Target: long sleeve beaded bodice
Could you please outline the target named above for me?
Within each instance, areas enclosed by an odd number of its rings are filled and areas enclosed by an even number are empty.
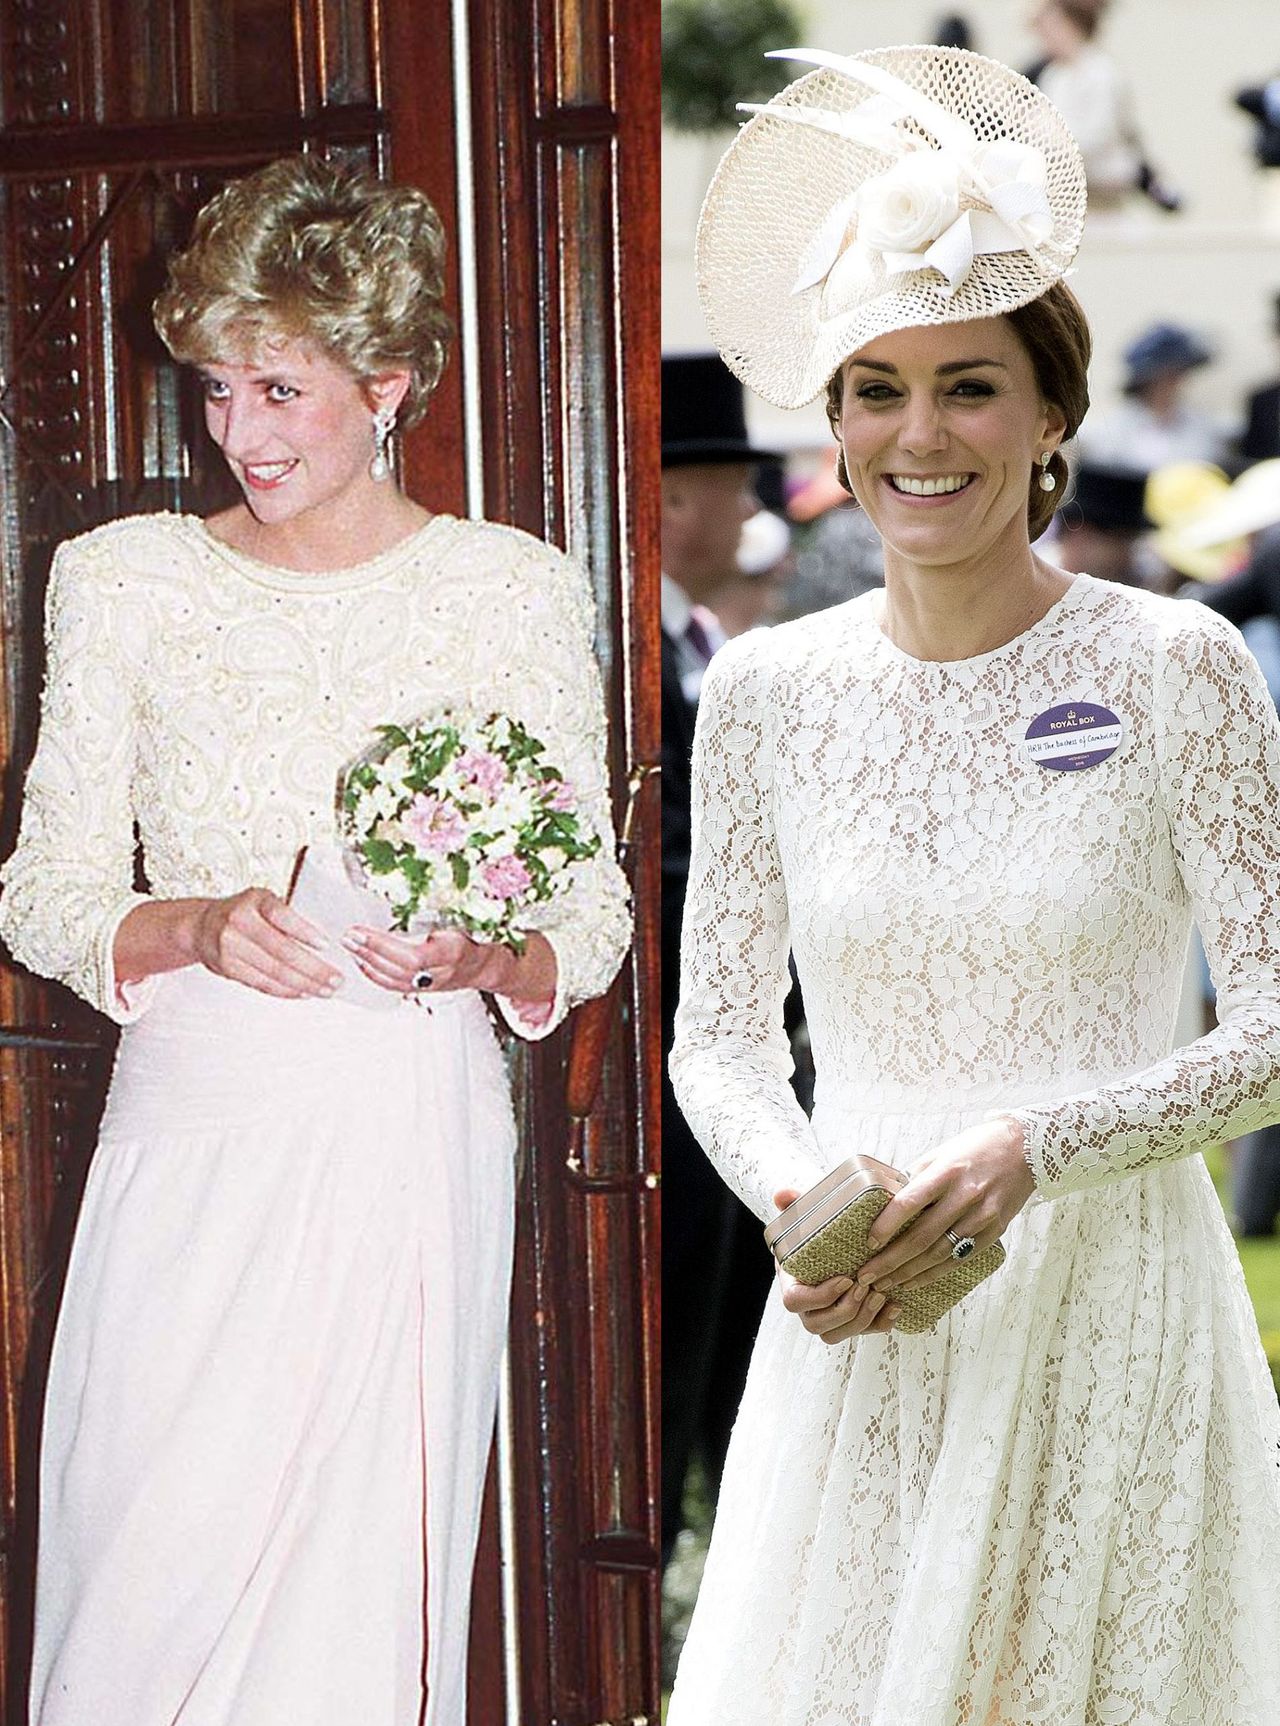
[[[122,1023],[146,1007],[146,989],[125,1000],[115,986],[112,947],[121,920],[144,896],[134,886],[134,825],[141,834],[148,892],[159,898],[230,895],[254,884],[285,892],[301,846],[332,835],[338,775],[386,721],[406,721],[448,704],[510,713],[524,720],[580,794],[586,818],[605,842],[565,895],[530,917],[555,948],[558,972],[557,1006],[542,1035],[575,1003],[604,990],[617,968],[630,934],[626,887],[613,856],[599,681],[592,652],[592,603],[585,577],[563,554],[516,530],[439,515],[398,547],[356,568],[314,575],[264,566],[221,545],[196,518],[163,515],[120,519],[64,545],[55,558],[48,601],[48,665],[39,745],[28,776],[19,844],[3,871],[0,930],[16,957],[39,973],[64,982]]]
[[[733,643],[715,658],[702,691],[695,761],[695,839],[686,910],[682,994],[671,1073],[684,1110],[727,1181],[764,1219],[779,1187],[805,1187],[853,1147],[840,1123],[852,1112],[935,1113],[941,1105],[1018,1116],[1039,1190],[1048,1197],[1136,1172],[1280,1117],[1280,726],[1257,667],[1233,628],[1196,604],[1165,600],[1080,576],[1038,625],[997,651],[954,663],[917,662],[889,643],[876,622],[877,595]],[[1028,754],[1025,734],[1041,714],[1085,702],[1113,713],[1124,730],[1115,754],[1081,770],[1059,771]],[[1169,1053],[1191,917],[1199,923],[1218,989],[1219,1027],[1188,1047]],[[812,1124],[793,1101],[781,1015],[790,947],[801,979],[818,1076]]]

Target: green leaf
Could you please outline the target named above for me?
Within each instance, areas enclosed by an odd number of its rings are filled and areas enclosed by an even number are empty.
[[[379,839],[368,839],[363,842],[359,848],[369,869],[376,874],[387,874],[395,869],[397,861],[396,847],[387,841]]]

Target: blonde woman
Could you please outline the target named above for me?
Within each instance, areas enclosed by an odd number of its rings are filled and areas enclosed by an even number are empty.
[[[32,1726],[281,1726],[454,1726],[464,1718],[468,1596],[510,1278],[513,1123],[504,1068],[483,995],[521,1036],[544,1036],[574,1003],[606,988],[627,944],[626,890],[611,857],[602,714],[585,577],[556,550],[511,529],[434,514],[401,493],[390,474],[388,436],[422,415],[446,357],[440,222],[422,194],[298,157],[231,184],[207,206],[155,309],[173,356],[198,370],[208,428],[243,493],[222,515],[128,517],[62,546],[50,582],[45,708],[17,848],[5,868],[0,927],[14,953],[39,973],[64,981],[125,1028],[69,1269],[45,1403]],[[385,721],[411,719],[449,703],[521,717],[572,781],[605,845],[516,956],[450,931],[415,940],[354,927],[346,945],[394,1007],[378,1013],[348,1002],[312,928],[284,899],[299,848],[331,834],[337,776]],[[134,821],[141,833],[147,886],[133,883]]]
[[[1063,277],[1079,241],[1086,190],[1079,154],[1056,109],[1006,66],[953,50],[907,47],[852,57],[797,54],[815,64],[739,133],[709,191],[699,238],[700,281],[711,334],[744,380],[782,407],[825,394],[847,482],[885,542],[885,587],[814,617],[744,636],[717,655],[702,689],[694,764],[694,825],[672,1082],[701,1143],[762,1222],[859,1151],[909,1173],[873,1227],[871,1257],[813,1287],[781,1274],[764,1316],[726,1465],[709,1557],[672,1697],[669,1726],[1253,1726],[1276,1715],[1280,1416],[1237,1257],[1200,1150],[1280,1115],[1280,728],[1260,674],[1234,630],[1200,609],[1056,569],[1032,552],[1067,475],[1060,449],[1087,409],[1088,326]],[[1005,1262],[924,1333],[898,1328],[900,1291],[926,1286],[1001,1239]],[[1210,1037],[1170,1051],[1191,917],[1214,963],[1221,1022]],[[793,1101],[781,1015],[791,950],[803,988],[817,1076],[811,1120]]]

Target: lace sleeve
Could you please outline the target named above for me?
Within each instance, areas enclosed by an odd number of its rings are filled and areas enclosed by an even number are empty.
[[[1232,626],[1195,606],[1196,619],[1162,646],[1156,670],[1155,718],[1162,792],[1180,872],[1192,902],[1218,993],[1219,1024],[1213,1032],[1134,1076],[1053,1105],[1013,1111],[1024,1127],[1029,1162],[1040,1190],[1052,1195],[1094,1186],[1241,1134],[1280,1118],[1280,724],[1257,665]]]
[[[531,915],[528,924],[546,936],[557,961],[557,991],[550,1014],[498,997],[498,1008],[514,1032],[533,1041],[548,1035],[575,1005],[604,993],[621,965],[631,939],[628,886],[617,861],[609,798],[604,702],[593,646],[594,607],[587,575],[575,562],[538,542],[529,542],[529,558],[521,577],[529,588],[528,664],[518,667],[530,726],[546,745],[547,759],[559,767],[576,791],[586,825],[603,838],[596,857],[577,868],[568,891]]]
[[[117,990],[112,946],[121,920],[145,896],[133,890],[134,835],[131,790],[134,761],[133,680],[119,636],[113,590],[104,586],[97,567],[69,544],[58,549],[50,576],[46,618],[47,666],[38,746],[27,777],[18,845],[1,873],[0,931],[14,956],[36,973],[63,982],[119,1024],[138,1018],[152,992],[147,985]]]
[[[733,1190],[764,1221],[776,1214],[772,1194],[782,1186],[809,1187],[824,1172],[811,1128],[788,1083],[793,1064],[781,1013],[788,989],[789,918],[772,814],[772,710],[761,636],[735,641],[715,656],[702,685],[693,756],[693,834],[682,943],[681,995],[669,1071],[677,1098],[696,1136]]]

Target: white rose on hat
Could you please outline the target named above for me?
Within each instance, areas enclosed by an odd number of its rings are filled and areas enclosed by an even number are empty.
[[[867,181],[855,197],[858,238],[862,244],[886,254],[919,254],[951,226],[960,214],[960,184],[956,162],[933,150],[913,152],[894,163],[886,172]],[[886,255],[886,264],[894,271],[919,267],[919,256],[896,260]]]

